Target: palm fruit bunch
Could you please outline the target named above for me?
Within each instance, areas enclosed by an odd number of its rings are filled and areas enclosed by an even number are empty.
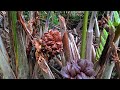
[[[55,30],[51,29],[47,32],[43,34],[45,35],[42,36],[42,49],[41,49],[43,53],[48,55],[48,59],[49,58],[53,57],[58,54],[62,51],[63,47],[62,41],[61,34],[58,30],[54,29]]]
[[[64,78],[67,79],[95,79],[95,72],[93,68],[93,66],[94,66],[92,62],[86,59],[80,59],[80,60],[69,62],[67,62],[67,65],[61,69],[61,73]]]

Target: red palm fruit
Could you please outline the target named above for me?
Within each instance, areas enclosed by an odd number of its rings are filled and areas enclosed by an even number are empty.
[[[49,46],[54,45],[55,42],[53,41],[48,41],[46,44]]]
[[[43,37],[42,38],[42,51],[45,51],[42,53],[47,54],[45,53],[50,54],[48,55],[52,57],[58,54],[62,51],[63,48],[62,45],[63,47],[62,43],[61,34],[58,30],[54,30],[50,29],[48,32],[44,33]]]

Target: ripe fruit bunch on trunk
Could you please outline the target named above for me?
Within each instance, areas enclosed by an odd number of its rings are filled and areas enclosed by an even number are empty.
[[[94,64],[93,66],[93,63],[88,60],[84,59],[79,59],[81,60],[73,61],[68,62],[66,66],[61,69],[61,74],[62,74],[64,78],[69,79],[94,79],[95,77],[95,72],[93,68]]]
[[[50,29],[48,32],[44,33],[43,37],[42,38],[42,51],[43,53],[48,55],[48,57],[53,57],[61,52],[63,48],[62,43],[61,33],[57,30],[55,29],[56,30]]]

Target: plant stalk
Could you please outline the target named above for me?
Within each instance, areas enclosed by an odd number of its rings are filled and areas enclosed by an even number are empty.
[[[91,59],[92,55],[92,51],[93,37],[93,29],[95,21],[94,17],[96,14],[95,10],[94,12],[93,10],[91,17],[89,27],[87,34],[87,39],[86,52],[86,58],[91,61],[92,57]]]
[[[82,37],[81,50],[80,55],[83,60],[85,58],[86,50],[86,40],[87,36],[86,38],[87,33],[87,29],[88,17],[89,11],[85,11],[84,14],[83,27],[82,33]]]

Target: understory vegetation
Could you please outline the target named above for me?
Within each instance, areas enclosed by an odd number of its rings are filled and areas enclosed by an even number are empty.
[[[120,44],[120,22],[119,11],[0,11],[0,78],[3,79],[119,79],[120,77],[120,48],[119,50]]]

